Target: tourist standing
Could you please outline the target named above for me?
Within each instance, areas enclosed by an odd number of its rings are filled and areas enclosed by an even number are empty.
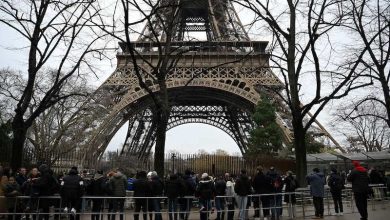
[[[61,188],[60,193],[61,197],[63,200],[65,208],[64,211],[66,212],[70,211],[72,215],[71,214],[71,219],[74,219],[74,215],[76,215],[76,220],[80,220],[80,216],[78,213],[80,212],[81,208],[82,197],[84,192],[84,183],[82,179],[78,174],[77,168],[73,167],[75,168],[70,169],[68,175],[63,178],[61,184]]]
[[[253,181],[252,185],[255,192],[255,193],[259,195],[259,197],[255,197],[254,200],[255,216],[254,214],[255,219],[260,217],[260,202],[262,205],[263,215],[265,219],[270,216],[270,196],[268,195],[262,195],[265,194],[270,194],[272,191],[271,178],[263,173],[263,168],[264,167],[261,166],[257,167],[257,173]]]
[[[227,209],[227,220],[233,220],[234,216],[235,203],[235,199],[236,193],[235,195],[234,187],[235,183],[233,178],[231,177],[229,173],[225,173],[226,189],[226,193],[225,193],[227,197],[226,199]]]
[[[185,186],[185,198],[181,198],[180,207],[180,219],[187,220],[189,219],[190,210],[192,206],[192,198],[189,197],[195,196],[194,195],[196,188],[196,182],[194,178],[192,177],[191,173],[193,173],[189,170],[186,170],[184,176],[183,175],[183,179]]]
[[[342,178],[337,172],[336,168],[332,168],[331,171],[331,173],[328,179],[328,186],[330,187],[330,191],[334,202],[334,206],[336,215],[338,215],[342,216],[343,214],[342,192],[342,189],[344,189],[344,183]]]
[[[26,168],[22,167],[21,169],[20,167],[18,174],[17,172],[16,181],[18,183],[21,188],[22,186],[25,182],[26,182],[28,178],[27,176],[27,172]]]
[[[151,205],[153,210],[155,213],[155,220],[162,220],[161,207],[161,198],[158,198],[163,196],[164,187],[163,183],[159,177],[156,171],[153,171],[151,175],[151,179],[150,183],[152,192],[152,196],[157,198],[153,198],[151,201],[152,204],[148,204]]]
[[[323,218],[324,212],[324,204],[323,200],[324,196],[324,190],[325,180],[324,176],[320,171],[318,168],[314,168],[312,174],[308,175],[306,179],[307,179],[308,183],[310,186],[310,191],[311,195],[313,198],[313,202],[315,210],[315,217],[313,217],[317,219],[319,218]]]
[[[4,188],[4,193],[7,198],[8,217],[8,220],[18,220],[22,219],[20,214],[14,214],[16,213],[20,213],[21,209],[20,204],[16,197],[22,195],[20,189],[20,187],[16,181],[15,177],[11,176],[10,176],[7,183]]]
[[[172,220],[177,220],[178,216],[177,207],[178,209],[178,196],[182,197],[184,194],[185,189],[183,183],[179,178],[177,174],[172,174],[166,182],[165,185],[165,193],[168,198],[168,203],[169,219]]]
[[[215,189],[216,193],[215,204],[217,212],[217,218],[215,219],[219,220],[224,219],[225,213],[225,204],[226,186],[226,182],[222,176],[219,177],[218,176],[215,182]],[[219,197],[220,196],[222,197]]]
[[[299,186],[298,182],[294,177],[292,171],[287,171],[286,174],[286,176],[284,180],[285,186],[285,192],[287,193],[289,193],[284,195],[284,203],[285,201],[288,205],[288,209],[289,217],[291,218],[295,218],[296,216],[296,208],[295,206],[296,202],[296,198],[295,191]]]
[[[280,175],[278,174],[273,166],[271,166],[269,172],[268,170],[267,175],[271,180],[271,191],[274,195],[273,194],[270,198],[270,203],[272,219],[279,219],[282,213],[282,197],[283,181]]]
[[[147,178],[147,173],[144,171],[139,171],[136,176],[136,180],[133,185],[134,189],[134,197],[149,197],[151,194],[152,189],[146,178]],[[148,209],[148,199],[146,198],[135,198],[135,205],[134,220],[138,220],[139,218],[139,214],[142,208],[143,214],[143,220],[147,220],[147,215],[146,213]]]
[[[196,194],[199,198],[200,208],[200,219],[203,220],[207,220],[212,207],[211,201],[213,198],[215,194],[215,188],[213,183],[211,179],[208,175],[207,173],[203,173],[199,182],[196,190]]]
[[[352,183],[352,190],[354,194],[356,206],[361,216],[361,220],[367,220],[368,218],[367,205],[367,199],[369,191],[369,179],[368,174],[366,168],[362,167],[358,161],[353,161],[354,168],[349,175],[348,174],[347,180]]]
[[[100,170],[95,173],[95,174],[89,185],[90,189],[91,196],[99,197],[101,198],[96,198],[92,199],[92,211],[91,220],[99,220],[100,218],[101,213],[104,207],[103,208],[104,200],[103,198],[106,194],[106,189],[107,179],[103,174],[103,172],[104,171]]]
[[[237,194],[237,202],[239,210],[239,220],[243,220],[247,219],[247,212],[246,208],[247,206],[248,196],[251,192],[251,185],[248,177],[246,173],[246,170],[241,170],[241,174],[237,180],[236,181],[234,189],[236,194]]]
[[[116,198],[112,200],[112,209],[113,214],[111,216],[111,220],[115,220],[115,213],[118,212],[120,213],[120,220],[124,220],[124,204],[126,195],[127,183],[127,178],[121,171],[117,170],[116,172],[110,180],[109,182],[109,186],[113,197],[119,197],[121,198]]]

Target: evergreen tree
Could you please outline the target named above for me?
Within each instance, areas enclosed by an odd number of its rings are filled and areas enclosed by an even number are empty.
[[[251,155],[258,154],[265,154],[269,155],[278,152],[282,147],[282,132],[279,126],[276,122],[275,108],[268,98],[264,98],[257,104],[255,112],[253,117],[255,124],[255,129],[251,131],[249,144],[247,154]]]

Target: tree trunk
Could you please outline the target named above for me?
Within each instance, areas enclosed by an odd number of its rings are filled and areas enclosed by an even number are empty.
[[[307,185],[306,179],[307,171],[306,151],[305,132],[302,124],[298,122],[294,122],[296,123],[293,123],[294,135],[294,144],[296,160],[296,173],[299,184],[302,187]]]
[[[387,119],[386,122],[390,128],[390,92],[389,85],[388,85],[384,71],[384,69],[380,69],[379,72],[379,77],[382,88],[383,93],[384,97],[384,101],[387,115]]]
[[[160,102],[157,106],[156,116],[156,139],[154,163],[154,168],[160,177],[164,177],[164,168],[165,150],[166,132],[168,124],[169,115],[170,111],[168,103],[168,97],[166,85],[164,80],[160,80],[160,92],[159,90],[160,96]]]
[[[14,118],[12,122],[12,129],[13,133],[12,144],[11,165],[11,168],[15,171],[22,166],[23,153],[23,149],[26,137],[27,132],[27,128],[24,123],[23,118],[24,117],[17,114]]]

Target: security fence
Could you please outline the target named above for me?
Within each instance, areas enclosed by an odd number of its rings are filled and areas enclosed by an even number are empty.
[[[207,202],[201,201],[197,198],[191,196],[181,197],[177,199],[169,199],[166,197],[136,197],[132,196],[130,191],[129,196],[123,197],[101,197],[85,196],[80,199],[79,203],[72,207],[65,206],[65,202],[60,196],[40,197],[32,197],[22,196],[9,198],[0,197],[8,202],[9,208],[9,212],[0,213],[3,216],[12,216],[12,220],[27,219],[54,219],[69,218],[73,219],[86,218],[100,220],[107,219],[114,220],[117,215],[123,220],[132,219],[138,219],[139,215],[152,216],[160,216],[164,219],[171,219],[168,217],[180,216],[180,219],[186,219],[186,214],[191,219],[199,219],[199,215],[204,215],[208,219],[214,219],[218,213],[232,219],[236,219],[240,212],[240,198],[236,197],[218,196],[213,200]],[[252,216],[255,211],[259,211],[259,217],[264,217],[264,214],[279,213],[283,216],[288,216],[291,218],[302,218],[309,217],[314,215],[314,207],[312,204],[312,198],[307,188],[301,188],[295,192],[287,193],[259,194],[249,195],[248,198],[249,205],[242,207],[242,213]],[[385,186],[372,186],[373,190],[379,192],[374,197],[370,197],[368,201],[368,208],[369,212],[390,207],[390,200]],[[357,212],[354,201],[353,193],[347,188],[342,192],[344,207],[344,214]],[[324,200],[324,216],[328,216],[334,214],[333,202],[330,191],[326,189]],[[285,196],[289,198],[296,196],[296,204],[281,202]],[[270,202],[269,206],[263,204],[266,197]],[[250,204],[256,204],[257,200],[259,205],[255,207]],[[101,204],[97,210],[95,204]],[[222,205],[218,204],[222,201]]]

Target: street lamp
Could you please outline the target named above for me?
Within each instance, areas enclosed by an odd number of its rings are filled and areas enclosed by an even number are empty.
[[[172,172],[174,175],[175,171],[175,160],[176,156],[175,153],[172,153],[171,157],[172,161]]]

